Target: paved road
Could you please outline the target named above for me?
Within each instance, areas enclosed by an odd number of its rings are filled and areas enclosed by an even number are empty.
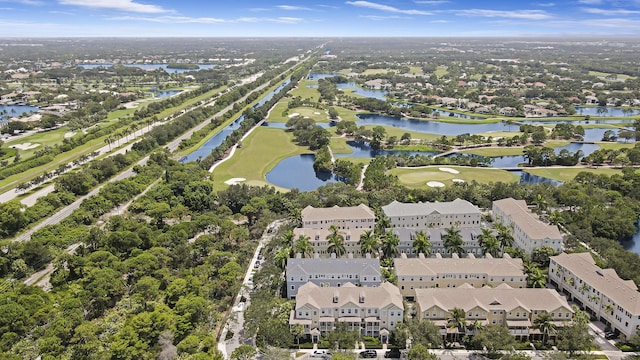
[[[28,230],[15,237],[13,241],[26,241],[30,240],[32,234],[42,228],[48,225],[58,224],[60,222],[78,208],[83,201],[89,197],[97,194],[107,183],[125,179],[135,175],[132,166],[108,180],[108,181],[98,186],[92,190],[86,195],[82,196],[72,203]],[[193,133],[203,128],[210,123],[210,119],[220,116],[234,107],[232,103],[211,117],[172,141],[165,146],[168,149],[173,153],[177,148],[182,140],[190,138]],[[248,93],[238,101],[243,101],[252,93],[260,90],[269,85],[269,81]],[[149,156],[146,156],[135,164],[143,166],[147,163]],[[134,144],[127,146],[117,151],[125,151]]]
[[[259,243],[250,262],[243,281],[242,286],[235,299],[232,309],[233,314],[230,315],[220,335],[218,343],[218,348],[223,354],[226,360],[230,358],[229,357],[236,348],[243,344],[253,345],[253,339],[245,339],[243,331],[244,327],[244,310],[250,304],[252,284],[253,273],[258,269],[255,265],[258,260],[258,256],[264,246],[268,244],[276,233],[278,228],[286,221],[283,220],[277,220],[268,225],[259,242]],[[244,296],[246,301],[243,307],[239,310],[238,306],[240,299]],[[232,331],[233,335],[229,340],[225,340],[227,336],[228,331]]]

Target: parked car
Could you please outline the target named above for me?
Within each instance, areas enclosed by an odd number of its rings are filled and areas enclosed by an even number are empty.
[[[256,261],[254,267],[256,269],[258,269],[260,266],[260,261]]]
[[[325,350],[314,350],[309,356],[312,358],[316,358],[329,359],[331,354]]]
[[[365,351],[361,351],[359,355],[360,355],[361,358],[376,358],[377,356],[377,352],[374,350],[363,350]]]
[[[398,359],[401,358],[401,353],[399,349],[395,348],[387,351],[386,352],[384,356],[386,358]]]
[[[238,312],[242,312],[244,309],[245,303],[243,302],[239,302],[235,308],[234,306],[234,311]]]

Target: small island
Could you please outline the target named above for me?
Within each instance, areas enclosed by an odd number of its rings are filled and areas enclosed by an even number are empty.
[[[199,65],[195,64],[185,63],[170,63],[167,65],[167,69],[176,69],[193,70],[197,70],[200,68]]]

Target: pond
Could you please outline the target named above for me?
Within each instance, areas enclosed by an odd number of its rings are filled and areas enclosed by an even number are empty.
[[[610,117],[625,117],[632,116],[640,114],[640,110],[633,109],[629,108],[618,107],[598,106],[593,106],[589,107],[585,106],[575,106],[576,114],[582,115]]]
[[[0,105],[0,122],[6,122],[9,118],[14,117],[18,117],[23,114],[27,114],[36,112],[40,110],[38,107],[29,105],[14,104],[12,105]]]
[[[341,76],[341,75],[336,73],[332,74],[328,73],[310,73],[308,77],[306,78],[309,80],[317,80],[335,77]]]
[[[199,158],[204,158],[210,154],[214,149],[221,145],[228,136],[234,131],[239,128],[244,119],[244,115],[242,115],[213,136],[210,139],[197,149],[187,155],[182,157],[179,162],[183,163],[193,161]],[[257,103],[252,106],[256,108],[262,105],[271,99],[276,94],[282,90],[290,81],[288,78],[285,82],[272,91],[262,97]]]
[[[270,172],[266,174],[266,178],[269,183],[282,187],[290,189],[296,188],[302,191],[311,191],[330,183],[334,183],[338,181],[336,175],[330,172],[316,172],[313,168],[313,164],[315,157],[313,154],[303,154],[292,156],[284,159],[277,164]]]
[[[437,152],[405,151],[407,150],[376,150],[372,148],[367,142],[351,140],[346,142],[353,151],[352,153],[338,154],[333,154],[337,158],[351,157],[358,158],[371,158],[379,156],[394,155],[398,155],[405,154],[411,156],[420,155],[431,156],[437,154]]]
[[[430,133],[439,135],[454,136],[466,133],[472,134],[501,131],[502,132],[512,132],[516,133],[519,130],[517,125],[510,125],[501,122],[491,123],[484,123],[462,124],[437,121],[429,121],[396,117],[374,114],[359,114],[356,123],[358,126],[367,125],[375,125],[395,127],[412,132]]]
[[[168,64],[124,64],[124,66],[135,67],[145,70],[153,70],[162,69],[169,73],[178,73],[178,74],[192,71],[196,71],[212,69],[220,65],[208,64],[198,64],[199,68],[197,69],[173,69],[167,68]],[[79,64],[78,66],[86,69],[105,68],[105,69],[113,66],[113,64]]]
[[[179,90],[168,90],[162,91],[154,90],[156,91],[152,91],[148,94],[151,94],[153,98],[159,99],[169,97],[177,94],[183,91]]]
[[[636,232],[632,237],[632,238],[625,241],[621,243],[625,249],[633,252],[637,254],[640,254],[640,228],[637,226],[640,226],[640,220],[636,225]]]

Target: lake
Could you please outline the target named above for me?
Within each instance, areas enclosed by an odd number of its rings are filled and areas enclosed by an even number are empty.
[[[123,64],[124,66],[135,67],[145,70],[153,70],[162,69],[169,73],[183,73],[191,71],[198,71],[203,70],[212,69],[220,65],[206,64],[198,64],[199,69],[168,69],[166,64]],[[80,64],[77,66],[87,69],[93,69],[101,67],[107,69],[113,66],[113,64]]]
[[[492,123],[478,123],[466,124],[452,123],[437,121],[431,121],[403,118],[374,114],[358,114],[356,123],[358,126],[367,125],[375,125],[395,127],[409,131],[441,135],[454,136],[466,133],[472,134],[501,131],[517,133],[519,129],[517,125],[508,125],[502,122]]]
[[[624,112],[625,108],[618,107],[598,106],[593,106],[589,107],[585,106],[575,106],[576,114],[581,115],[597,116],[610,117],[627,117],[640,114],[640,110],[636,110],[628,108],[627,109],[628,112]]]
[[[179,161],[182,163],[194,161],[200,158],[204,158],[210,154],[214,149],[221,145],[228,136],[234,131],[239,128],[244,119],[244,115],[242,115],[225,127],[220,131],[214,135],[201,146],[187,155],[182,157]],[[291,80],[288,79],[274,90],[263,96],[257,103],[253,105],[253,109],[262,105],[271,99],[276,94],[282,90]]]
[[[149,93],[147,94],[151,94],[153,98],[159,99],[169,97],[177,94],[183,91],[181,90],[170,90],[160,91],[154,90],[156,91],[152,91]]]
[[[36,112],[40,110],[37,106],[25,105],[13,104],[15,105],[0,105],[0,121],[5,122],[12,117],[18,117],[23,114],[27,114]]]
[[[637,254],[640,254],[640,229],[638,229],[631,239],[628,240],[621,243],[625,249],[633,252]],[[640,223],[637,223],[636,226],[639,227]]]

